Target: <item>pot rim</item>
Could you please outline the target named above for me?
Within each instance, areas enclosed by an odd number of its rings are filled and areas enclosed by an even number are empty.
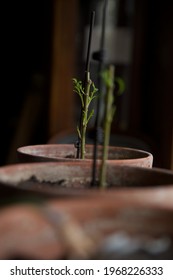
[[[65,161],[83,161],[83,159],[70,158],[66,158],[61,156],[50,156],[42,155],[38,153],[38,149],[43,150],[43,152],[45,148],[52,149],[50,148],[55,149],[58,147],[62,147],[72,148],[72,146],[75,150],[74,144],[40,144],[36,145],[30,145],[24,146],[17,148],[17,153],[20,157],[20,155],[24,155],[30,157],[35,157],[35,156],[41,159],[48,159],[51,161],[53,161],[57,159]],[[118,162],[123,161],[132,162],[136,160],[142,161],[145,159],[151,159],[153,162],[153,156],[150,152],[139,149],[132,148],[119,146],[109,146],[109,150],[117,150],[128,151],[133,153],[139,153],[140,155],[139,157],[137,156],[133,158],[115,159],[109,159],[106,161],[111,161]],[[86,144],[86,147],[90,148],[93,147],[93,144]],[[91,159],[90,159],[87,158],[84,160],[89,162],[93,160]],[[98,147],[102,148],[102,145],[98,145]]]
[[[61,168],[64,166],[71,168],[71,164],[75,167],[79,167],[83,168],[85,165],[88,169],[92,167],[92,163],[88,161],[84,161],[82,162],[76,161],[78,162],[44,162],[24,163],[10,164],[5,166],[1,166],[0,169],[0,184],[2,184],[6,182],[10,182],[9,177],[12,181],[13,180],[15,175],[19,172],[22,176],[23,175],[22,179],[25,180],[29,179],[31,177],[31,173],[29,172],[28,174],[28,178],[24,176],[24,171],[31,171],[33,170],[33,174],[34,174],[39,170],[41,171],[45,169],[47,173],[49,169],[52,168],[56,169]],[[121,172],[129,172],[131,171],[144,173],[149,174],[156,173],[154,174],[159,175],[163,174],[165,175],[172,176],[173,178],[173,171],[172,171],[168,169],[159,168],[153,167],[155,168],[150,168],[138,166],[119,165],[114,167],[118,172],[118,168]],[[173,182],[169,183],[167,183],[159,185],[157,186],[169,186],[173,187]],[[113,165],[109,162],[108,161],[107,166],[113,167]],[[151,187],[156,187],[153,185],[151,185]],[[137,187],[135,186],[134,186],[135,189]],[[148,187],[150,187],[150,186],[149,184]],[[131,189],[134,187],[129,188]]]

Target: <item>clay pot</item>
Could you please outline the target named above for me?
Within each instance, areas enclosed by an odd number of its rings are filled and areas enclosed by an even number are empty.
[[[163,207],[161,208],[156,204],[151,206],[143,203],[139,204],[135,198],[127,203],[119,196],[115,204],[115,198],[110,200],[109,197],[97,197],[68,200],[59,200],[49,201],[40,208],[29,205],[17,205],[6,208],[0,211],[0,259],[76,259],[172,259],[173,255],[173,207],[167,208]],[[150,194],[144,193],[144,199],[146,202]],[[156,190],[157,201],[159,194]]]
[[[46,195],[82,196],[96,193],[98,195],[109,193],[113,190],[123,188],[137,188],[142,187],[149,188],[162,186],[173,186],[173,172],[166,170],[153,168],[153,169],[137,167],[123,166],[117,166],[110,164],[107,165],[107,176],[108,190],[101,192],[99,190],[90,188],[91,176],[91,164],[84,161],[82,162],[69,162],[49,163],[41,163],[19,164],[11,165],[0,168],[0,186],[5,190],[9,190],[9,185],[14,192],[18,190],[26,192],[37,192]]]
[[[38,145],[21,147],[17,149],[17,154],[20,162],[45,162],[59,161],[57,162],[64,161],[82,161],[76,158],[76,150],[73,144],[47,144],[45,145]],[[148,152],[136,149],[109,146],[108,162],[118,165],[140,166],[143,167],[152,167],[153,161],[153,155]],[[93,145],[86,145],[86,157],[85,161],[91,161],[93,154]],[[102,146],[98,146],[98,159],[100,159],[102,154]]]
[[[0,257],[8,258],[15,256],[26,258],[51,259],[55,258],[110,259],[152,259],[168,259],[173,257],[173,178],[173,172],[165,170],[136,167],[107,165],[107,170],[109,189],[102,191],[88,188],[91,177],[91,164],[83,162],[61,162],[57,163],[45,163],[17,164],[0,168],[0,186],[10,190],[18,191],[17,198],[21,192],[28,200],[29,195],[42,199],[42,204],[36,207],[31,206],[11,206],[0,211],[0,244],[2,248]]]
[[[61,243],[59,242],[57,234],[41,212],[37,208],[30,205],[15,205],[1,209],[0,214],[0,259],[54,259],[62,257],[64,249]]]
[[[157,202],[151,205],[145,203],[151,194],[147,191],[143,197],[143,202],[137,201],[134,197],[129,201],[122,198],[120,194],[116,200],[116,193],[110,200],[110,197],[94,197],[86,199],[65,201],[56,201],[48,203],[47,208],[48,217],[51,223],[57,231],[61,232],[65,244],[68,245],[70,258],[83,258],[106,259],[172,259],[173,255],[173,205],[171,204],[165,208],[167,202],[162,197],[162,207],[157,203],[160,195],[156,190],[154,201]],[[59,213],[64,213],[64,221],[68,221],[68,223],[63,222],[63,227],[59,228]],[[166,189],[167,197],[171,195],[173,199],[173,190]],[[73,217],[72,221],[68,217]]]

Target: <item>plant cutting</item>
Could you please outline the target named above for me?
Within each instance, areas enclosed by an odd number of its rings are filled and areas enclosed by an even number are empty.
[[[97,91],[93,83],[90,78],[90,64],[91,48],[92,34],[94,25],[95,15],[95,11],[92,11],[90,22],[90,27],[88,44],[87,53],[86,65],[85,74],[84,85],[79,80],[79,82],[75,79],[73,79],[74,84],[75,86],[75,90],[79,95],[81,99],[81,104],[80,125],[80,129],[79,127],[77,128],[78,134],[78,141],[77,141],[75,146],[77,149],[77,158],[81,158],[84,159],[85,157],[85,148],[86,128],[88,123],[93,114],[92,110],[88,118],[88,112],[89,106],[91,102],[95,97],[95,92]],[[90,93],[91,86],[92,84],[93,89]]]
[[[106,86],[105,107],[104,121],[103,128],[104,133],[103,142],[103,153],[101,166],[99,186],[103,189],[106,185],[106,162],[108,158],[108,153],[109,143],[110,139],[111,125],[116,109],[114,98],[114,93],[115,81],[119,82],[118,83],[119,88],[118,90],[118,94],[122,94],[124,90],[124,84],[121,78],[116,78],[116,81],[115,78],[115,67],[114,65],[110,65],[108,69],[107,69],[102,73],[102,77]]]
[[[114,101],[113,99],[114,83],[114,74],[115,70],[114,66],[110,66],[108,70],[107,71],[103,73],[103,75],[107,90],[105,104],[105,108],[104,127],[104,133],[103,150],[103,154],[101,167],[100,176],[100,181],[99,183],[102,188],[106,186],[106,161],[108,157],[108,148],[110,136],[110,132],[112,120],[115,112],[115,106],[113,105]]]
[[[78,136],[80,143],[81,150],[80,151],[80,158],[85,159],[85,155],[86,151],[85,152],[86,138],[86,132],[88,123],[94,113],[94,109],[91,110],[89,114],[89,108],[91,101],[97,97],[96,93],[98,90],[90,78],[90,74],[91,73],[87,72],[86,86],[85,89],[82,84],[82,81],[78,81],[78,80],[74,78],[73,80],[74,86],[74,91],[79,95],[81,102],[81,110],[82,114],[81,115],[80,127],[81,128],[77,127]]]
[[[82,82],[74,78],[73,80],[74,86],[74,91],[79,95],[81,102],[81,109],[82,113],[81,122],[81,129],[77,128],[78,136],[81,142],[81,158],[84,159],[85,157],[86,131],[87,127],[89,121],[93,115],[94,113],[94,109],[88,114],[89,107],[92,100],[97,97],[96,93],[98,90],[95,86],[95,85],[90,78],[90,73],[88,72],[87,71],[86,89],[83,87]],[[105,108],[104,133],[104,154],[105,152],[106,147],[109,143],[110,135],[110,130],[111,124],[116,107],[113,105],[114,101],[113,93],[114,87],[114,80],[115,82],[114,75],[115,71],[113,65],[111,65],[108,70],[103,71],[101,74],[102,77],[107,89],[107,92],[105,102],[106,105]],[[122,93],[124,90],[124,85],[121,79],[117,77],[117,81],[121,86],[118,93]]]

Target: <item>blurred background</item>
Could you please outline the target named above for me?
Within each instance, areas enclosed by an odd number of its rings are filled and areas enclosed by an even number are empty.
[[[75,130],[80,111],[79,99],[73,91],[72,77],[83,79],[85,66],[87,38],[91,11],[95,10],[96,14],[92,47],[92,52],[99,50],[102,19],[103,0],[27,0],[25,1],[9,1],[2,4],[1,10],[3,17],[1,42],[2,50],[2,73],[0,122],[1,142],[0,165],[16,162],[16,149],[21,146],[47,143],[53,138],[58,140],[58,136],[68,131]],[[112,63],[116,66],[116,75],[124,78],[126,89],[123,95],[117,98],[117,110],[112,127],[112,136],[111,144],[121,145],[148,150],[154,154],[154,166],[173,170],[173,30],[173,3],[169,1],[129,0],[108,0],[105,43],[106,58],[105,65]],[[97,83],[98,62],[91,59],[91,78]],[[89,125],[92,127],[94,119]]]

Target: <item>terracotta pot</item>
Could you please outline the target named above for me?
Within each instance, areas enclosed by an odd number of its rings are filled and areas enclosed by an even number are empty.
[[[172,204],[166,209],[158,204],[149,205],[145,203],[150,194],[144,193],[143,202],[139,203],[134,197],[131,201],[126,201],[119,196],[117,200],[114,192],[114,200],[109,197],[94,197],[87,199],[53,202],[49,203],[47,207],[47,215],[51,223],[63,238],[63,242],[67,245],[70,258],[83,258],[106,259],[172,259],[173,255],[173,206]],[[63,221],[60,229],[59,217],[59,213],[64,213]],[[170,189],[165,192],[173,197],[173,193]],[[159,193],[156,191],[155,195],[157,196],[156,201],[158,201]],[[73,216],[73,220],[68,218]],[[162,205],[166,205],[166,201]]]
[[[135,200],[127,203],[119,197],[115,204],[115,198],[110,200],[109,197],[91,197],[93,198],[55,201],[48,202],[40,208],[28,205],[17,205],[6,208],[0,211],[0,259],[66,259],[133,259],[172,259],[173,255],[173,208],[168,209],[161,208],[157,205],[151,205],[140,204]],[[144,194],[144,200],[148,197]]]
[[[62,257],[64,249],[63,250],[63,245],[59,242],[57,234],[46,218],[42,214],[37,208],[30,205],[16,205],[1,209],[0,214],[0,259],[54,259]]]
[[[104,191],[89,188],[91,169],[91,164],[83,162],[60,162],[58,163],[44,163],[18,164],[0,168],[0,185],[4,188],[12,190],[17,191],[17,199],[21,191],[26,198],[30,195],[44,198],[39,208],[24,206],[15,206],[1,210],[0,215],[0,244],[2,248],[2,255],[6,258],[17,256],[24,258],[86,258],[105,259],[156,258],[167,259],[172,257],[173,245],[173,172],[165,170],[123,166],[116,166],[108,164],[107,169],[108,181],[110,188]],[[118,244],[124,244],[121,249],[117,249]],[[48,237],[45,232],[49,232]]]
[[[69,162],[49,163],[41,163],[19,164],[11,165],[0,168],[0,187],[8,191],[10,185],[13,192],[18,190],[25,192],[37,192],[45,195],[67,195],[72,196],[81,195],[79,196],[94,194],[98,195],[109,193],[113,190],[121,188],[137,188],[142,187],[146,188],[148,187],[153,188],[161,186],[173,186],[173,172],[154,168],[153,169],[137,167],[123,166],[117,166],[110,164],[107,165],[107,181],[109,188],[105,192],[90,188],[91,176],[91,164],[84,161],[82,162]]]
[[[57,162],[64,161],[82,161],[75,158],[76,154],[76,150],[73,144],[47,144],[45,145],[38,145],[21,147],[17,149],[18,158],[20,162],[40,162],[59,161]],[[152,167],[153,161],[153,155],[148,152],[136,149],[109,146],[108,162],[118,165],[126,165],[135,166],[148,167]],[[86,145],[86,157],[85,161],[91,161],[93,154],[93,145]],[[98,146],[98,157],[100,160],[102,153],[102,146]]]

